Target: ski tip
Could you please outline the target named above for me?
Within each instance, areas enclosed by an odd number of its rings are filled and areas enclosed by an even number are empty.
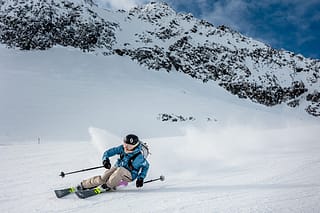
[[[64,197],[64,194],[61,193],[60,190],[54,190],[55,194],[57,198],[61,198]]]
[[[57,198],[61,198],[75,192],[77,190],[73,187],[69,187],[71,188],[67,188],[58,190],[54,190],[55,194]]]

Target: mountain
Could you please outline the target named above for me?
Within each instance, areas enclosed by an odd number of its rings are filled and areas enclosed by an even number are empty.
[[[92,0],[14,0],[8,1],[0,0],[0,34],[1,42],[9,47],[25,50],[45,50],[57,45],[74,47],[87,52],[95,52],[106,56],[115,55],[129,58],[149,69],[171,72],[178,71],[186,74],[205,83],[213,81],[231,93],[238,96],[266,106],[272,106],[284,104],[293,108],[303,108],[308,114],[320,117],[320,60],[307,58],[301,55],[283,50],[277,50],[263,43],[247,37],[225,26],[216,26],[206,21],[195,18],[190,14],[177,13],[165,3],[150,3],[144,6],[134,8],[129,11],[109,11],[97,7]]]

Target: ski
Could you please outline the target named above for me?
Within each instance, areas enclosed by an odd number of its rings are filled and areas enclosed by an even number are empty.
[[[85,199],[89,197],[103,193],[108,191],[110,190],[106,190],[101,187],[96,187],[92,189],[80,190],[76,191],[75,194],[81,199]]]
[[[70,194],[75,192],[76,190],[76,188],[74,187],[69,187],[71,188],[67,188],[58,190],[54,190],[55,194],[57,198],[61,198],[66,196]]]
[[[72,187],[58,190],[54,190],[55,194],[56,194],[57,198],[61,198],[66,196],[72,193],[75,193],[79,198],[83,199],[99,194],[110,191],[109,187],[107,190],[104,188],[100,186],[99,186],[92,189],[90,189],[80,190],[75,187]],[[160,180],[160,181],[164,181],[165,179],[165,178],[162,174],[159,178],[148,180],[144,182],[145,184],[148,183]],[[126,187],[128,184],[128,182],[121,180],[119,184],[118,183],[118,187]],[[113,191],[112,189],[111,191]]]
[[[66,196],[72,193],[76,193],[76,195],[80,198],[84,198],[89,197],[95,195],[95,194],[99,194],[105,191],[103,188],[96,187],[92,189],[90,189],[80,190],[75,187],[71,187],[69,188],[54,190],[55,194],[57,198],[61,198]],[[124,181],[121,180],[119,184],[118,183],[118,187],[126,187],[128,184],[128,182]],[[96,193],[93,194],[92,192],[94,189]],[[93,195],[91,195],[92,193]]]

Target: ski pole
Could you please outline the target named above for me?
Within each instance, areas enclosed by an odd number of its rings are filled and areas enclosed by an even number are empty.
[[[105,167],[103,166],[96,166],[98,167],[94,167],[80,170],[69,172],[65,173],[62,171],[59,176],[61,176],[63,179],[65,176],[66,175],[76,173],[87,171],[96,169]]]
[[[162,174],[159,178],[148,180],[143,183],[148,183],[160,180],[160,181],[164,181],[165,179],[165,178]]]

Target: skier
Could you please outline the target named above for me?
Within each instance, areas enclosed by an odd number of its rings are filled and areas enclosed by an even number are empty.
[[[128,134],[124,139],[122,145],[106,150],[103,155],[102,160],[103,165],[107,170],[100,176],[96,176],[82,181],[77,187],[78,190],[82,190],[89,189],[99,186],[105,190],[116,190],[116,187],[122,182],[120,181],[131,182],[136,179],[136,187],[142,187],[149,168],[149,164],[143,155],[141,151],[142,146],[141,142],[137,136],[133,134]],[[115,155],[119,155],[117,161],[112,168],[109,158]]]

